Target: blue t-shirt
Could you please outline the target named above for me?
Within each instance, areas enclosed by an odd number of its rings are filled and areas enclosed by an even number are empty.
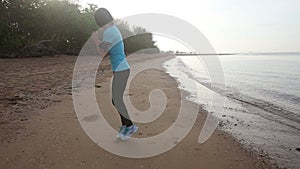
[[[124,44],[122,38],[122,36],[117,26],[114,25],[109,27],[104,31],[103,37],[103,41],[111,43],[111,46],[109,50],[110,60],[112,67],[112,71],[116,71],[115,72],[129,69],[130,67],[126,59],[126,56],[124,50]]]

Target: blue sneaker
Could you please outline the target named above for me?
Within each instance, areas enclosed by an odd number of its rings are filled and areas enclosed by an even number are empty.
[[[121,138],[126,136],[124,136],[125,129],[126,131],[126,126],[124,125],[122,126],[121,126],[117,136],[117,138]]]
[[[133,125],[130,126],[125,128],[125,130],[123,134],[120,138],[123,140],[127,140],[128,139],[138,131],[138,127],[137,126],[133,124]]]

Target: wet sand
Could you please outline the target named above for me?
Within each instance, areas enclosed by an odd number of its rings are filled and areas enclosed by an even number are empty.
[[[190,169],[209,168],[239,168],[248,169],[273,167],[267,162],[267,158],[248,151],[230,135],[218,130],[203,144],[198,144],[198,136],[206,117],[207,112],[200,108],[199,114],[193,127],[186,137],[171,150],[163,154],[149,158],[135,159],[117,156],[102,149],[91,140],[82,129],[75,113],[72,100],[72,75],[76,57],[72,56],[58,56],[54,57],[23,59],[1,59],[0,103],[0,133],[1,137],[0,148],[0,168],[90,168],[102,168],[106,169],[123,168],[150,168]],[[178,105],[180,101],[179,91],[176,81],[163,71],[150,69],[139,74],[130,85],[129,91],[125,91],[125,95],[129,95],[134,106],[140,110],[146,110],[150,105],[148,101],[148,94],[152,89],[159,88],[164,91],[168,99],[167,107],[164,113],[159,119],[147,124],[136,124],[141,128],[134,137],[149,137],[158,134],[169,127],[178,114]],[[105,60],[99,68],[96,81],[96,94],[99,106],[104,116],[111,126],[117,130],[120,124],[118,115],[112,105],[110,99],[111,72],[108,60]],[[154,58],[148,57],[147,60],[140,58],[129,59],[130,64],[158,64],[170,58]]]

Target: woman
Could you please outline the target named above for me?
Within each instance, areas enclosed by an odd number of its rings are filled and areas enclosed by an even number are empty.
[[[109,55],[113,73],[112,90],[112,102],[114,106],[117,110],[121,118],[122,125],[119,132],[117,136],[123,140],[129,139],[133,134],[137,132],[138,128],[137,126],[133,124],[129,117],[127,110],[123,101],[123,96],[124,92],[130,72],[130,67],[126,59],[124,51],[124,45],[121,34],[119,30],[115,24],[113,18],[107,9],[101,8],[94,13],[94,17],[97,24],[103,31],[103,38],[100,42],[99,46],[100,50],[99,50],[101,57],[105,57],[106,53]],[[94,34],[99,38],[98,34]]]

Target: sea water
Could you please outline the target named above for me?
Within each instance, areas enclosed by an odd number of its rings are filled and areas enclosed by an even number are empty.
[[[225,79],[225,84],[213,84],[212,78],[213,72],[212,73],[201,56],[178,56],[164,63],[164,67],[169,74],[178,80],[181,88],[190,92],[189,99],[202,105],[208,112],[212,113],[220,119],[219,128],[230,133],[243,143],[247,147],[255,150],[263,156],[267,155],[277,164],[290,168],[298,168],[300,165],[300,152],[296,149],[300,147],[300,53],[283,53],[279,54],[247,54],[208,56],[205,57],[216,57],[221,64],[216,68],[220,70]],[[212,96],[223,98],[221,103],[213,102]],[[222,112],[215,112],[217,106],[224,108]],[[195,83],[197,88],[191,88],[189,83]]]

